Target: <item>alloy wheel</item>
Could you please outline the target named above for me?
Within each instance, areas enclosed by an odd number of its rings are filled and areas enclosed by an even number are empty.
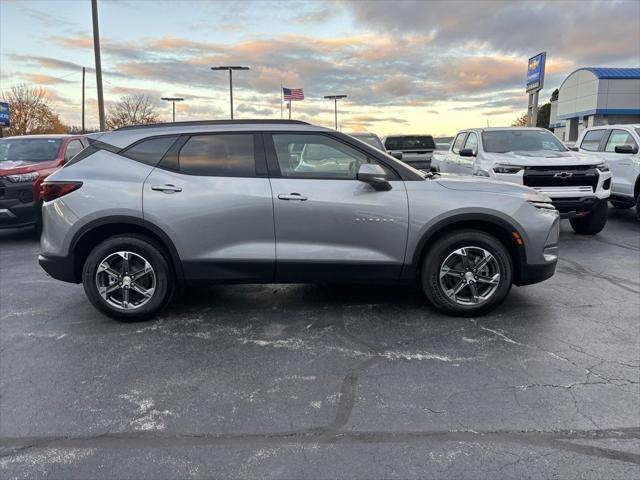
[[[154,294],[156,286],[156,274],[150,263],[143,257],[136,253],[128,251],[118,251],[107,256],[99,263],[96,273],[96,286],[101,297],[110,305],[121,310],[133,310],[141,307],[150,301]]]
[[[478,305],[487,302],[495,293],[500,285],[501,277],[501,271],[497,259],[488,251],[478,246],[467,246],[458,249],[448,255],[442,263],[439,272],[439,279],[441,287],[448,298],[460,305]]]

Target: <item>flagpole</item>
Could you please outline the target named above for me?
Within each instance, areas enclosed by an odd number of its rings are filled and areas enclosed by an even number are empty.
[[[280,89],[281,103],[281,121],[283,118],[283,86],[281,81],[280,85]]]
[[[289,104],[289,120],[291,120],[291,107],[292,103],[290,99]]]

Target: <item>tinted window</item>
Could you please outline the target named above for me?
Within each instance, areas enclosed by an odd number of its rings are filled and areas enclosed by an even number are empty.
[[[631,134],[625,131],[621,130],[612,130],[611,134],[607,142],[605,149],[606,152],[615,152],[615,147],[618,146],[627,145],[636,146]]]
[[[466,133],[467,132],[462,132],[464,133],[459,133],[455,139],[452,150],[452,152],[457,154],[462,147]]]
[[[366,155],[336,140],[324,135],[304,134],[274,134],[273,138],[282,177],[344,179],[354,179],[361,164],[370,162]]]
[[[477,151],[478,141],[476,133],[472,132],[470,132],[468,137],[465,143],[464,148],[467,149],[471,149],[475,154]]]
[[[68,143],[65,154],[65,160],[69,160],[71,159],[76,155],[84,148],[82,144],[79,140],[73,140]]]
[[[435,150],[435,143],[432,136],[428,135],[424,135],[420,136],[416,135],[417,136],[406,136],[388,137],[385,141],[385,146],[387,150]]]
[[[606,129],[600,129],[598,130],[593,130],[586,133],[580,146],[580,148],[589,151],[597,151],[600,143],[603,137],[606,132]]]
[[[9,161],[38,162],[55,160],[60,149],[61,143],[61,139],[39,138],[23,138],[21,139],[4,139],[0,140],[0,162]]]
[[[171,146],[176,141],[177,136],[169,136],[167,137],[162,137],[152,138],[136,143],[125,151],[123,155],[129,158],[133,159],[151,166],[156,166]]]
[[[497,130],[483,132],[483,147],[485,152],[498,153],[503,153],[521,151],[539,151],[543,150],[562,151],[566,151],[566,149],[560,141],[554,135],[547,131],[533,130]]]
[[[358,134],[353,134],[352,136],[360,141],[364,142],[373,147],[383,151],[385,150],[384,146],[381,141],[376,135]]]
[[[181,149],[179,156],[180,172],[191,175],[239,177],[255,176],[256,172],[254,154],[254,134],[213,134],[211,135],[200,135],[192,136]]]

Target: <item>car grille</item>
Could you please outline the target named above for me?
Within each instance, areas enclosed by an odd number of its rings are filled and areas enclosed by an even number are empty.
[[[523,181],[524,185],[536,188],[537,187],[590,187],[591,192],[596,191],[599,176],[595,166],[584,166],[560,166],[538,167],[527,167],[524,172]],[[580,188],[586,192],[586,189]]]

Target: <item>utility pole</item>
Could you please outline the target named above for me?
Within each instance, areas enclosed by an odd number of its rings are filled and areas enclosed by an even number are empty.
[[[230,100],[230,117],[232,121],[234,119],[233,98],[233,80],[232,74],[233,70],[250,70],[250,67],[244,66],[215,66],[210,68],[213,70],[229,70],[229,78]]]
[[[175,103],[184,100],[184,98],[178,97],[162,97],[161,100],[167,101],[171,101],[173,106],[173,121],[175,124]]]
[[[334,101],[334,107],[335,125],[335,129],[338,130],[337,109],[337,103],[338,99],[342,99],[347,98],[347,95],[327,95],[329,96],[324,96],[325,99],[333,99]]]
[[[84,66],[82,69],[82,126],[81,133],[84,134],[85,132],[85,78],[86,70]]]
[[[100,130],[105,131],[105,119],[104,104],[102,80],[101,59],[100,52],[99,29],[97,0],[91,0],[93,26],[94,48],[97,88],[98,102],[99,118]]]

